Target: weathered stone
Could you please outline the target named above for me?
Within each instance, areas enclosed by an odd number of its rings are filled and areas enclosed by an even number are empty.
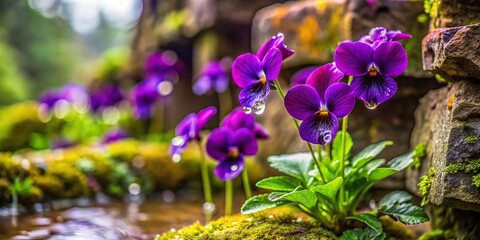
[[[339,42],[346,40],[356,40],[367,34],[372,27],[383,26],[389,29],[398,30],[412,34],[413,39],[404,41],[404,46],[408,53],[410,63],[405,75],[416,76],[430,76],[421,69],[421,43],[418,39],[423,38],[428,31],[428,24],[417,22],[417,16],[423,13],[423,1],[376,1],[375,6],[368,5],[366,1],[355,0],[357,1],[337,0],[339,1],[295,1],[270,6],[259,11],[254,18],[252,34],[254,48],[258,49],[262,43],[278,32],[283,32],[286,36],[285,41],[288,46],[296,51],[296,54],[285,62],[285,66],[296,66],[306,64],[317,64],[331,61],[333,53]]]
[[[423,40],[422,46],[423,58],[423,65],[425,70],[440,74],[451,81],[458,80],[458,77],[479,78],[480,74],[480,24],[476,24],[474,25],[450,28],[443,28],[435,30],[428,34]]]
[[[430,25],[431,29],[447,27],[454,27],[458,26],[467,25],[480,22],[480,4],[478,0],[425,0],[425,11],[430,14],[431,20]]]
[[[480,84],[473,81],[454,82],[451,86],[429,92],[425,97],[421,99],[420,104],[415,113],[416,124],[412,134],[411,145],[425,144],[427,148],[427,155],[419,170],[409,170],[407,174],[407,188],[411,191],[419,194],[417,185],[420,181],[420,177],[427,174],[429,168],[434,168],[434,175],[431,179],[431,186],[427,197],[432,204],[468,210],[480,211],[480,189],[472,184],[473,173],[460,172],[453,174],[445,172],[445,167],[455,163],[469,162],[480,157],[480,142],[467,140],[473,136],[476,140],[480,135],[480,104],[478,100],[480,91]]]

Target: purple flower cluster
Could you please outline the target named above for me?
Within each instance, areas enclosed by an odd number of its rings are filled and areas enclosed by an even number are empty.
[[[133,91],[132,98],[134,109],[134,113],[137,118],[144,119],[150,117],[155,103],[162,97],[165,97],[171,94],[173,90],[173,86],[178,80],[178,74],[182,71],[183,67],[181,63],[173,52],[169,51],[164,52],[154,52],[148,56],[145,65],[146,78],[135,87]]]
[[[71,104],[78,107],[83,108],[88,108],[89,98],[88,92],[83,86],[76,84],[71,83],[65,85],[61,88],[57,90],[51,90],[44,93],[38,100],[41,106],[45,109],[49,111],[53,109],[57,105],[55,104],[64,103]]]
[[[208,107],[201,110],[197,113],[192,113],[186,116],[177,126],[175,130],[176,136],[172,139],[169,151],[172,157],[173,161],[178,162],[182,154],[190,141],[196,140],[200,140],[201,136],[200,134],[201,130],[205,127],[208,121],[215,115],[217,111],[215,107]]]
[[[235,82],[239,87],[243,88],[239,95],[240,104],[244,107],[245,112],[249,113],[253,110],[257,114],[263,113],[265,106],[265,101],[270,91],[270,84],[273,84],[280,72],[282,61],[293,55],[294,51],[285,47],[283,34],[279,33],[264,44],[258,51],[256,55],[249,53],[244,54],[237,57],[232,66],[232,75]]]
[[[99,112],[106,108],[117,105],[118,104],[122,101],[124,100],[124,95],[121,90],[117,85],[107,85],[105,86],[95,90],[90,93],[90,109],[96,112]]]
[[[115,142],[120,140],[128,138],[129,136],[128,132],[121,128],[115,128],[111,129],[107,132],[105,134],[102,138],[102,139],[101,143],[104,144]]]
[[[231,113],[224,118],[219,128],[213,131],[207,140],[207,152],[211,157],[219,162],[214,171],[215,175],[220,179],[224,181],[231,180],[235,178],[241,173],[245,166],[244,159],[245,156],[252,156],[256,154],[258,150],[257,140],[262,140],[270,137],[260,124],[256,123],[254,117],[251,115],[244,113],[241,108],[235,108]]]
[[[217,93],[221,93],[226,91],[228,87],[228,74],[226,69],[220,61],[212,61],[203,68],[201,73],[197,80],[193,86],[193,92],[198,95],[203,95],[212,90]]]

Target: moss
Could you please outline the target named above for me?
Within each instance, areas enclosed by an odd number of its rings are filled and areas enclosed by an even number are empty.
[[[473,176],[472,179],[472,184],[475,186],[480,188],[480,173],[478,174]]]
[[[477,137],[473,135],[470,135],[466,137],[465,141],[469,144],[476,144],[478,142],[478,138]]]
[[[49,197],[53,197],[57,198],[62,196],[63,185],[61,181],[58,177],[50,175],[45,175],[47,176],[36,176],[32,177],[33,185],[36,186],[43,191],[45,195]]]
[[[422,160],[425,158],[426,154],[426,146],[423,144],[419,144],[415,147],[413,157],[413,162],[412,166],[414,169],[418,169],[420,168],[422,164]]]
[[[435,175],[435,169],[432,167],[431,166],[428,170],[428,174],[421,177],[420,179],[420,183],[417,185],[420,191],[420,194],[424,197],[422,201],[422,205],[425,205],[427,202],[428,204],[427,195],[430,190],[432,183],[432,179]]]
[[[419,237],[419,239],[417,240],[452,240],[457,239],[454,234],[451,231],[447,230],[437,229],[430,232],[428,232]]]
[[[51,175],[57,177],[63,185],[61,192],[59,196],[61,198],[73,198],[88,195],[89,191],[86,178],[84,174],[79,170],[72,165],[67,162],[57,161],[50,164],[47,170],[47,175]]]
[[[211,222],[207,225],[203,226],[197,222],[192,225],[179,230],[174,230],[164,233],[156,238],[156,240],[177,239],[230,239],[234,240],[275,239],[279,240],[284,239],[338,239],[334,234],[322,228],[318,223],[307,221],[299,221],[291,215],[282,215],[274,216],[261,213],[262,214],[244,215],[237,215],[221,218],[215,221]]]
[[[384,232],[386,233],[389,238],[407,240],[412,240],[416,239],[416,237],[415,232],[411,229],[408,228],[403,224],[399,222],[392,219],[391,217],[387,216],[382,216],[380,219],[382,223]]]
[[[476,173],[480,171],[480,159],[475,159],[477,160],[473,160],[466,162],[462,162],[450,164],[449,165],[445,167],[444,172],[448,173],[449,174],[455,174],[459,172],[474,173]]]

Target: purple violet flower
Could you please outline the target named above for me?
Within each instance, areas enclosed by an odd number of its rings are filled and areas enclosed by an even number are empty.
[[[38,100],[41,105],[45,106],[45,110],[46,109],[49,111],[54,107],[55,103],[61,99],[62,99],[58,91],[50,90],[43,93]]]
[[[270,138],[266,131],[260,124],[255,122],[254,116],[247,114],[240,107],[236,107],[238,108],[233,109],[231,113],[226,116],[223,120],[220,126],[229,129],[233,131],[243,128],[250,130],[254,135],[256,139],[260,139],[262,140]]]
[[[271,48],[263,59],[262,61],[256,56],[250,53],[241,55],[233,62],[232,71],[233,78],[237,85],[243,88],[239,95],[240,104],[248,111],[247,109],[253,109],[256,114],[262,114],[265,107],[265,102],[264,102],[270,91],[270,84],[276,80],[280,72],[282,62],[282,58],[280,50],[276,48]]]
[[[94,91],[90,94],[90,108],[94,111],[98,111],[103,109],[107,107],[113,106],[121,102],[124,98],[124,96],[122,92],[118,86],[114,85],[108,85],[106,86],[101,88]]]
[[[310,75],[317,67],[313,66],[312,67],[308,67],[300,70],[298,71],[291,77],[290,82],[290,83],[292,87],[300,84],[305,84],[307,80]]]
[[[180,157],[190,141],[195,140],[200,140],[201,138],[200,132],[206,125],[209,120],[215,115],[217,111],[215,107],[211,106],[201,110],[197,113],[192,113],[188,115],[182,120],[180,121],[175,130],[176,136],[172,139],[169,151],[172,157],[173,161],[178,162],[180,159]]]
[[[159,83],[163,80],[157,75],[152,75],[143,81],[138,84],[133,91],[134,115],[138,118],[143,119],[150,118],[153,106],[159,97],[158,88]]]
[[[371,29],[368,35],[366,35],[360,38],[359,41],[370,45],[375,48],[382,42],[399,41],[413,37],[409,34],[403,33],[401,31],[397,30],[387,30],[386,28],[382,27],[377,27]]]
[[[216,93],[221,93],[226,91],[228,87],[228,78],[227,71],[222,64],[218,61],[212,61],[203,68],[202,72],[193,86],[193,92],[198,95],[203,95],[213,89]]]
[[[111,129],[104,135],[102,140],[101,143],[104,144],[115,142],[120,140],[125,139],[129,137],[129,135],[124,129],[118,128],[113,128],[115,129]]]
[[[312,73],[305,84],[295,86],[288,91],[285,97],[285,106],[289,114],[295,118],[303,121],[300,126],[299,131],[301,138],[306,141],[315,144],[320,144],[324,145],[330,143],[335,137],[338,130],[338,119],[348,115],[353,110],[355,103],[355,99],[350,86],[344,83],[338,83],[343,78],[344,74],[337,69],[334,64],[329,63],[318,68]]]
[[[81,110],[88,107],[89,97],[86,90],[83,86],[74,83],[70,83],[65,85],[61,88],[56,90],[51,90],[46,92],[39,98],[39,102],[48,110],[50,110],[54,107],[56,103],[62,100],[68,103],[72,104]]]
[[[161,52],[157,51],[152,53],[147,57],[145,65],[145,69],[146,75],[168,75],[170,71],[174,71],[177,75],[181,72],[183,68],[183,64],[179,61],[177,56],[174,51],[169,51]]]
[[[272,38],[263,44],[257,52],[256,56],[262,61],[265,57],[270,49],[275,48],[279,49],[281,53],[282,57],[282,61],[288,58],[294,54],[294,50],[287,48],[287,47],[284,43],[284,37],[283,33],[277,33],[277,35],[273,36],[272,37]]]
[[[390,77],[402,74],[406,69],[408,60],[406,52],[400,43],[394,42],[382,42],[375,48],[363,42],[343,42],[337,48],[334,54],[334,59],[337,66],[343,73],[354,77],[351,83],[355,96],[365,102],[366,107],[371,109],[391,98],[396,93],[397,87],[397,83]]]
[[[218,161],[219,163],[214,170],[214,174],[223,181],[231,180],[237,177],[243,170],[245,166],[244,157],[247,156],[252,156],[256,154],[258,150],[258,145],[253,134],[252,134],[250,130],[244,128],[234,131],[227,128],[218,128],[213,131],[207,139],[206,148],[207,153],[214,159]]]

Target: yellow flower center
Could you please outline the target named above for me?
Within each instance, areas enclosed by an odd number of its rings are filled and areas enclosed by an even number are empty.
[[[263,77],[260,77],[259,81],[263,84],[266,84],[267,81],[266,76],[261,76]]]
[[[374,67],[376,66],[372,65],[369,70],[369,72],[368,70],[370,76],[373,77],[377,76],[378,72],[378,70]]]
[[[228,154],[230,158],[237,158],[239,156],[239,152],[237,148],[234,148],[230,150]]]

